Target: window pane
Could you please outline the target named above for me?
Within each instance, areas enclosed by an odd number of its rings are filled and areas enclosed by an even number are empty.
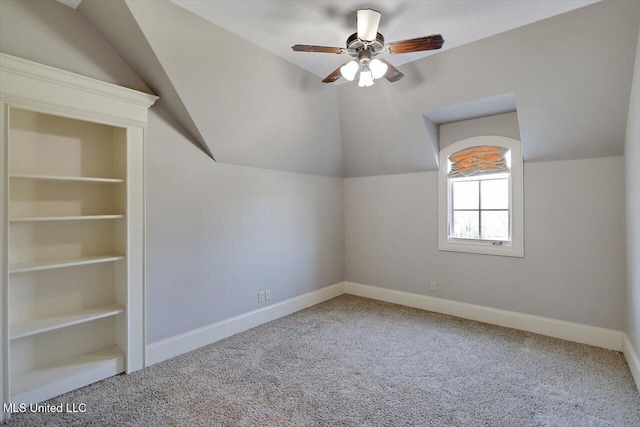
[[[453,182],[453,209],[479,209],[479,194],[478,181],[462,181],[460,182]]]
[[[453,237],[456,238],[475,239],[479,239],[479,220],[478,211],[453,211]]]
[[[481,181],[481,197],[482,209],[509,209],[509,190],[508,179],[496,179],[494,180],[489,180]]]
[[[505,241],[509,239],[509,216],[508,211],[481,211],[482,221],[482,240],[498,240]]]

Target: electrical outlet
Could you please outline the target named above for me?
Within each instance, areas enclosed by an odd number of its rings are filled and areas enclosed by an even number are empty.
[[[260,291],[259,294],[259,303],[261,303],[265,301],[265,293],[264,291]]]
[[[437,290],[437,282],[433,281],[432,281],[430,286],[430,290],[433,292],[436,292]]]
[[[268,288],[265,292],[265,300],[270,300],[271,298],[271,290],[269,289]]]

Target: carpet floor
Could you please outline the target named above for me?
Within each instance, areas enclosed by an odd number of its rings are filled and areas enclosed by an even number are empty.
[[[640,397],[622,353],[353,296],[344,295],[337,298],[132,374],[114,377],[50,400],[50,404],[87,403],[87,412],[82,414],[20,414],[12,417],[9,426],[61,425],[130,426],[417,426],[640,426]]]

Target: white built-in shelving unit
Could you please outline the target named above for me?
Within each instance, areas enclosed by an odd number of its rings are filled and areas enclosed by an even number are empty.
[[[156,101],[156,97],[6,55],[0,54],[0,118],[1,142],[0,161],[2,178],[0,220],[2,235],[0,254],[2,277],[2,302],[1,396],[3,402],[28,403],[38,402],[119,373],[134,371],[143,367],[144,347],[143,325],[144,135],[148,108]]]

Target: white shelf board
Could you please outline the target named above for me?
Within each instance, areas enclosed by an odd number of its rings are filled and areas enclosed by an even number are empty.
[[[115,303],[111,303],[99,307],[83,309],[73,313],[36,319],[14,323],[9,326],[9,335],[11,340],[17,339],[66,327],[103,318],[118,315],[126,310],[122,305]]]
[[[124,182],[124,179],[112,178],[88,177],[70,176],[47,175],[28,174],[10,174],[10,178],[29,179],[43,180],[64,181],[92,182],[103,183],[120,183]]]
[[[10,264],[9,273],[17,273],[34,271],[51,269],[68,267],[85,265],[106,262],[113,262],[119,260],[124,259],[124,255],[108,255],[104,256],[89,256],[71,259],[43,261],[35,261]]]
[[[11,402],[18,403],[36,403],[109,377],[124,372],[125,368],[125,354],[116,344],[108,347],[27,372],[11,376]]]
[[[47,216],[25,217],[14,217],[10,218],[10,222],[25,222],[48,221],[64,221],[87,220],[98,220],[115,219],[124,218],[124,215],[120,214],[116,214],[114,215],[88,215],[66,216]]]

